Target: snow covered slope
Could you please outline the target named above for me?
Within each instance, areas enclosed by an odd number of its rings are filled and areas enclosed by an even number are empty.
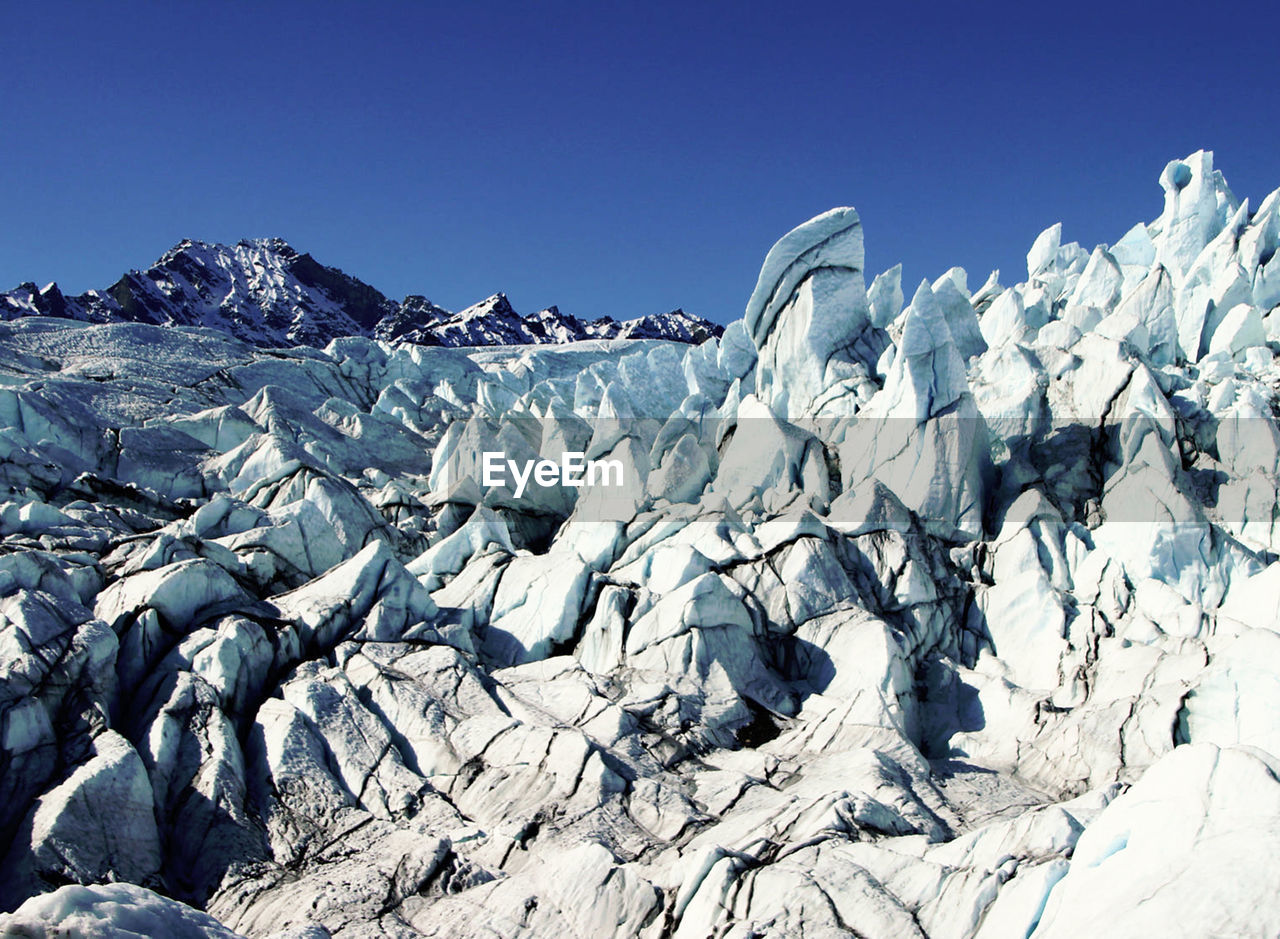
[[[971,288],[959,268],[904,291],[898,267],[865,282],[860,218],[837,208],[790,231],[768,254],[742,320],[697,345],[639,338],[452,349],[345,336],[324,346],[268,349],[218,330],[21,316],[0,326],[0,911],[0,935],[174,931],[193,936],[884,936],[1277,935],[1280,849],[1280,434],[1279,191],[1253,211],[1235,199],[1205,152],[1167,166],[1160,217],[1088,252],[1051,227],[1031,247],[1025,281]],[[485,452],[511,459],[617,461],[621,484],[509,486],[486,480]],[[412,314],[466,336],[478,320],[519,329],[500,295],[457,318],[415,299]]]
[[[720,334],[722,327],[679,310],[618,323],[607,317],[586,323],[552,308],[523,319],[500,293],[455,315],[416,295],[398,304],[359,280],[297,252],[280,239],[244,240],[233,246],[187,241],[178,244],[147,270],[128,273],[108,289],[67,298],[54,283],[40,289],[30,282],[0,296],[0,318],[40,315],[97,323],[133,322],[214,328],[259,346],[307,345],[321,347],[336,337],[359,336],[429,345],[462,346],[564,342],[593,338],[658,338],[695,343]]]

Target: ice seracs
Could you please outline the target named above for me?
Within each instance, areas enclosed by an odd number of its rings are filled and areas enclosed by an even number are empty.
[[[769,251],[743,317],[716,338],[676,311],[659,324],[581,323],[552,308],[521,318],[500,294],[458,317],[419,297],[397,305],[271,241],[224,248],[187,243],[113,292],[78,298],[26,284],[0,302],[0,868],[0,934],[343,936],[473,935],[1046,937],[1100,932],[1274,935],[1277,803],[1280,507],[1278,195],[1249,212],[1202,151],[1165,168],[1160,216],[1090,250],[1053,225],[1034,239],[1022,283],[935,271],[905,297],[900,266],[864,281],[862,228],[854,209],[836,209],[797,227]],[[579,454],[623,467],[623,487],[485,486],[484,452],[525,464]],[[316,346],[264,347],[335,327],[342,312],[360,328]],[[206,302],[183,299],[195,284],[222,285]],[[445,340],[522,344],[442,347]]]
[[[744,315],[744,326],[758,349],[756,388],[763,401],[782,416],[810,414],[821,395],[865,375],[867,364],[879,357],[878,333],[872,329],[863,273],[863,236],[857,212],[851,208],[836,208],[785,235],[768,253]]]

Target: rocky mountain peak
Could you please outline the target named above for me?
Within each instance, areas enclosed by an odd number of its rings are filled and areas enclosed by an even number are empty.
[[[108,288],[65,298],[54,284],[42,291],[27,282],[0,296],[0,319],[36,314],[94,322],[133,322],[218,329],[257,346],[324,345],[341,336],[364,336],[384,341],[453,346],[559,343],[595,338],[633,337],[696,341],[719,332],[719,326],[693,316],[673,327],[670,313],[659,317],[643,317],[621,327],[608,319],[588,325],[552,306],[526,319],[519,314],[505,293],[499,292],[455,314],[416,294],[396,303],[372,286],[335,267],[326,266],[277,237],[243,239],[233,245],[183,238],[147,269],[129,271]]]

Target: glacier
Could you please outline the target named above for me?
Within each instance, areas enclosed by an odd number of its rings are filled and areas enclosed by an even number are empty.
[[[1052,225],[1031,244],[1025,280],[1005,287],[996,271],[975,290],[959,267],[911,288],[898,265],[868,281],[858,212],[838,207],[790,231],[768,252],[743,317],[717,334],[653,327],[588,335],[552,315],[520,318],[500,294],[457,317],[417,297],[396,305],[273,241],[220,251],[188,242],[122,289],[73,299],[29,285],[5,295],[0,351],[0,936],[335,936],[820,937],[1274,936],[1280,929],[1280,425],[1280,189],[1251,212],[1202,150],[1163,169],[1160,216],[1088,251]],[[620,486],[493,485],[483,455],[500,452],[520,465],[577,455],[625,467]],[[197,255],[221,271],[227,291],[192,300]]]

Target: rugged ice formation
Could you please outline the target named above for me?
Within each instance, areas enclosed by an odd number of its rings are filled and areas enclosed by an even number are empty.
[[[1031,246],[1026,281],[1006,288],[993,273],[975,292],[959,268],[904,291],[900,267],[864,281],[861,225],[853,209],[835,209],[795,229],[770,250],[743,320],[697,346],[641,338],[463,349],[391,341],[450,316],[423,301],[383,339],[348,335],[325,346],[269,349],[219,330],[25,316],[0,324],[0,871],[0,935],[381,936],[1273,936],[1280,928],[1280,681],[1280,508],[1278,191],[1253,212],[1232,195],[1207,152],[1168,165],[1160,218],[1089,252],[1050,227]],[[486,452],[522,465],[578,459],[618,467],[618,483],[499,485],[485,478]],[[506,314],[496,297],[448,328]]]

